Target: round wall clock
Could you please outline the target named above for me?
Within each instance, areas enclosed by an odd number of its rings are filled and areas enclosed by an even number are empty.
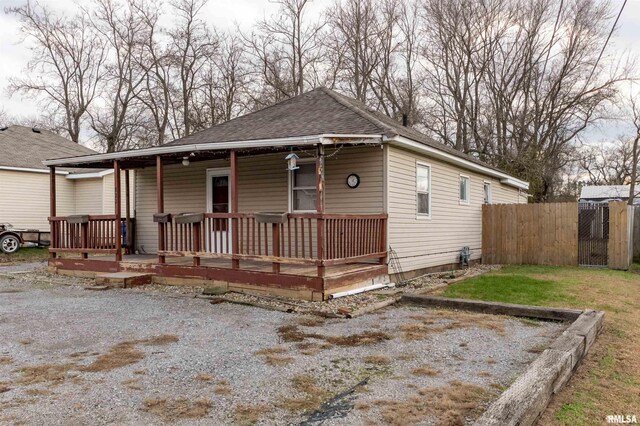
[[[347,178],[347,185],[351,188],[353,189],[358,187],[360,183],[360,177],[356,174],[350,174]]]

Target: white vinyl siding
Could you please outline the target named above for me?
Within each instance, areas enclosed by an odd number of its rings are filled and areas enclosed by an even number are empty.
[[[406,271],[454,263],[458,262],[459,250],[468,245],[472,251],[472,259],[479,259],[481,255],[483,181],[492,182],[493,203],[517,203],[523,200],[517,189],[503,184],[498,180],[434,159],[394,147],[389,147],[388,160],[388,184],[389,244],[397,253],[402,269]],[[423,161],[431,165],[431,221],[420,220],[416,215],[416,162]],[[459,205],[459,184],[461,172],[470,178],[470,205]]]
[[[0,223],[11,223],[15,228],[36,229],[43,231],[49,231],[50,174],[25,171],[12,171],[0,170]],[[113,214],[114,207],[113,174],[108,174],[101,178],[79,179],[68,179],[63,175],[56,175],[56,215],[63,216],[82,214],[98,215],[103,214]],[[123,176],[122,192],[122,216],[125,217],[124,182]],[[135,183],[134,172],[131,172],[131,186]],[[131,213],[133,217],[134,201],[132,197]]]

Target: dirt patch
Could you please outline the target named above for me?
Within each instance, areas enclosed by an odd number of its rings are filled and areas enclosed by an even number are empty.
[[[270,407],[266,405],[251,405],[241,404],[235,409],[234,418],[235,422],[240,425],[252,425],[256,423],[261,420],[263,416],[271,411]]]
[[[195,376],[194,379],[200,381],[209,381],[213,380],[213,378],[210,374],[202,373]]]
[[[27,385],[47,382],[53,384],[59,384],[63,382],[68,378],[70,372],[76,369],[76,364],[70,363],[64,363],[60,364],[46,364],[24,367],[14,371],[20,375],[20,376],[16,383],[22,385]]]
[[[464,425],[466,417],[477,414],[482,408],[482,404],[489,399],[491,395],[481,387],[471,384],[454,381],[448,386],[440,388],[422,388],[415,394],[402,401],[388,400],[379,400],[374,403],[380,407],[380,413],[385,422],[390,425],[404,425],[418,423],[432,417],[436,419],[436,424],[459,425]]]
[[[144,358],[145,353],[137,348],[136,345],[155,346],[161,346],[177,342],[179,337],[173,335],[163,335],[146,339],[126,341],[120,343],[112,347],[107,353],[100,356],[88,366],[79,368],[81,371],[92,372],[100,372],[109,371],[127,366],[138,362]]]
[[[87,366],[79,368],[83,371],[88,372],[102,372],[109,371],[127,366],[138,362],[144,358],[145,354],[144,352],[136,348],[136,344],[133,340],[132,342],[123,342],[114,346],[105,354],[98,356],[92,363]]]
[[[11,357],[7,356],[0,356],[0,365],[5,365],[10,364],[14,361],[13,360]]]
[[[364,362],[368,364],[384,366],[390,365],[392,360],[388,357],[383,355],[370,355],[372,356],[367,356],[363,358]]]
[[[229,386],[225,385],[217,385],[214,389],[214,393],[218,395],[225,396],[231,395],[233,393],[231,388]]]
[[[505,327],[504,323],[506,318],[501,316],[477,314],[459,311],[439,310],[433,310],[421,315],[414,315],[410,316],[411,319],[419,322],[414,323],[404,324],[399,327],[402,337],[407,340],[420,340],[426,338],[431,334],[436,333],[441,333],[450,330],[468,328],[479,328],[492,331],[500,335],[504,335],[505,331]]]
[[[29,389],[25,390],[25,394],[29,395],[30,396],[43,396],[52,395],[50,394],[54,393],[46,389],[36,388],[31,388],[33,389]]]
[[[159,417],[168,422],[171,422],[183,419],[194,419],[206,417],[213,405],[210,400],[203,398],[191,401],[183,398],[173,400],[163,399],[145,399],[144,404],[144,410]]]
[[[298,397],[288,398],[277,404],[279,408],[287,410],[291,412],[306,411],[313,411],[318,409],[329,395],[329,392],[316,385],[316,380],[312,377],[307,375],[298,375],[293,378],[291,382],[293,388],[302,395]]]
[[[284,355],[287,351],[287,349],[282,347],[274,347],[272,348],[266,348],[256,352],[255,355],[263,356],[266,363],[273,366],[282,366],[290,364],[294,361],[294,357]]]
[[[418,367],[411,370],[411,374],[418,376],[423,376],[432,377],[436,376],[440,374],[440,372],[428,366],[421,366],[423,367]]]
[[[134,390],[142,390],[142,387],[140,383],[140,380],[136,378],[132,379],[129,379],[122,381],[122,385],[123,385],[129,389]]]
[[[341,336],[334,336],[324,335],[317,333],[308,333],[302,330],[296,325],[286,325],[278,328],[278,332],[281,339],[285,342],[303,342],[307,339],[313,339],[322,340],[329,344],[337,346],[362,346],[375,344],[392,338],[389,334],[378,331],[366,331],[354,334]]]

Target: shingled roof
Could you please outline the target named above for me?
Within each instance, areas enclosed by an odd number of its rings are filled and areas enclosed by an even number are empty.
[[[498,170],[475,158],[434,140],[421,132],[405,126],[384,114],[369,109],[365,104],[324,87],[319,87],[301,95],[283,101],[255,112],[244,115],[183,138],[169,142],[164,146],[173,146],[220,142],[247,141],[263,139],[274,139],[326,134],[384,135],[389,137],[402,136],[439,150],[490,168]]]
[[[0,129],[0,166],[22,168],[48,170],[42,162],[47,159],[52,159],[95,154],[96,152],[77,143],[71,141],[46,130],[40,130],[22,126],[15,125]]]

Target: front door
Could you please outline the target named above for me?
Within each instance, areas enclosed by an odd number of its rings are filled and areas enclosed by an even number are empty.
[[[207,213],[230,213],[230,201],[231,196],[229,183],[230,173],[228,168],[220,168],[216,169],[207,169]],[[214,219],[211,231],[211,241],[206,250],[219,253],[231,253],[231,240],[228,231],[230,223],[228,219],[224,220]]]

